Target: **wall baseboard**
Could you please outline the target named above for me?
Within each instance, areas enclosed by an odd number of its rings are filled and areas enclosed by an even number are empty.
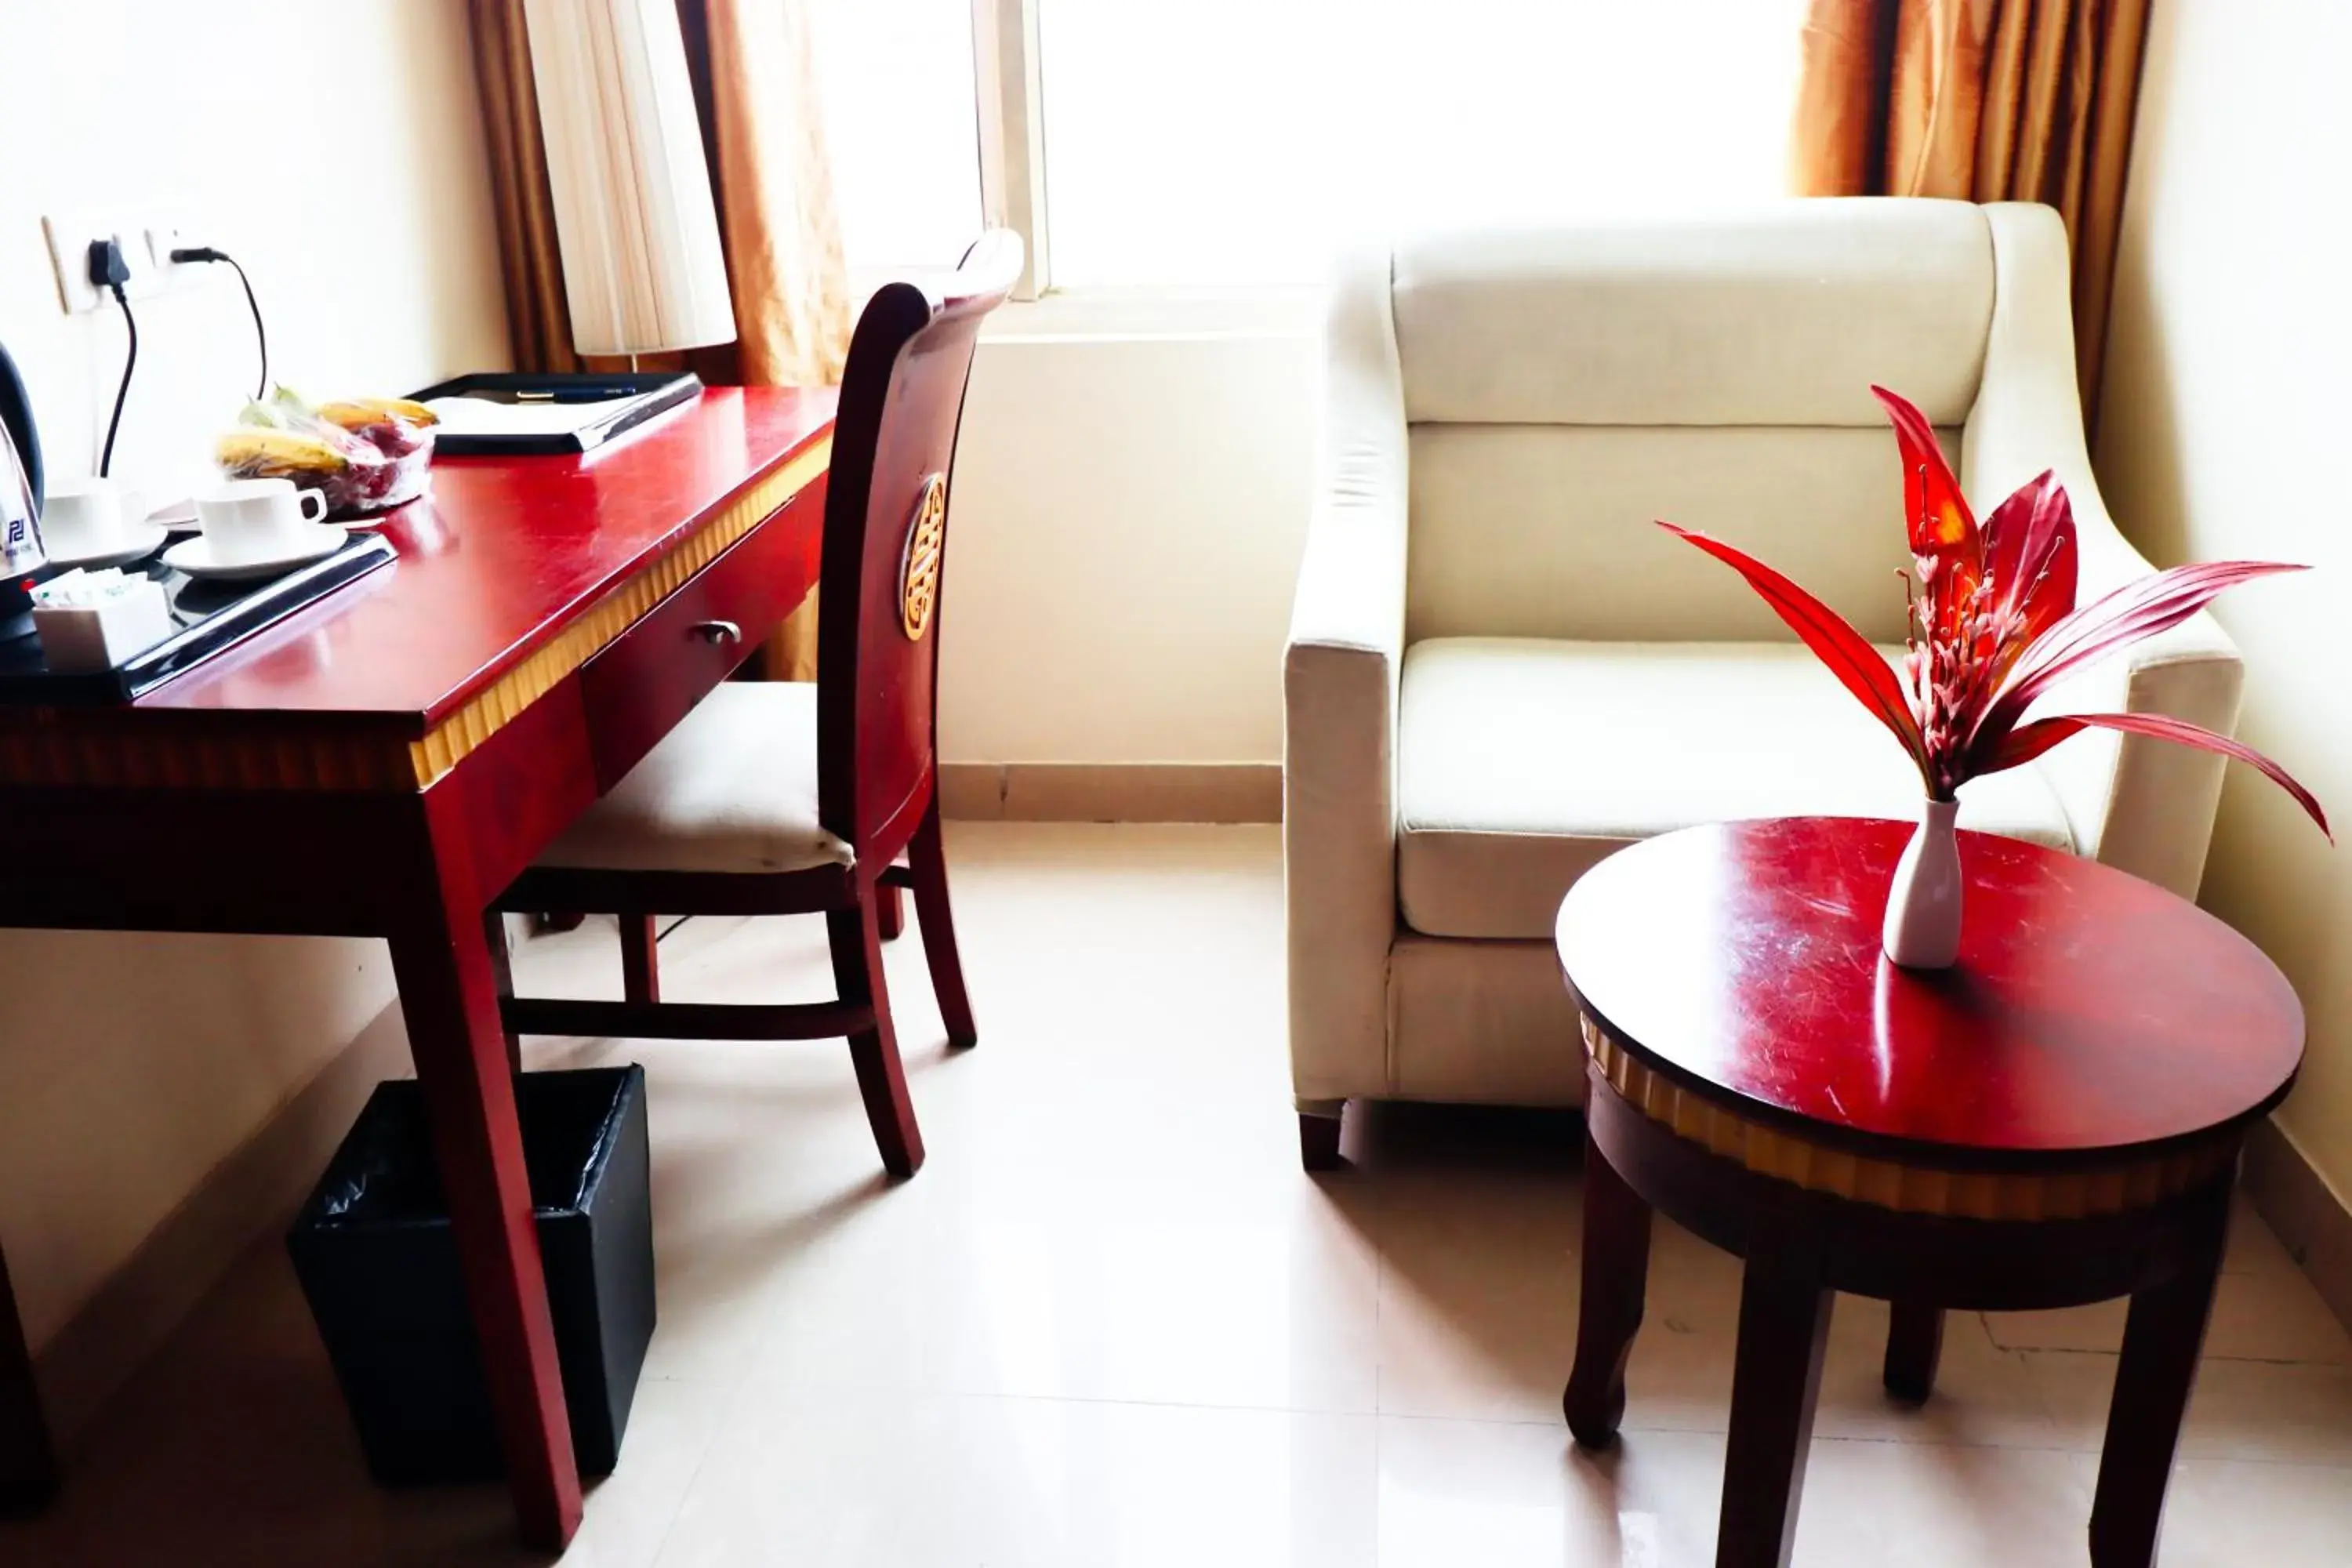
[[[2242,1179],[2251,1201],[2310,1279],[2336,1316],[2352,1330],[2352,1213],[2284,1131],[2266,1119],[2253,1126],[2245,1144]]]
[[[36,1375],[54,1440],[65,1448],[87,1432],[108,1400],[175,1331],[238,1258],[261,1237],[289,1225],[377,1081],[412,1073],[404,1027],[395,1001],[336,1054],[244,1144],[218,1163],[35,1356]]]
[[[1100,822],[1272,823],[1282,819],[1282,769],[1277,763],[941,763],[939,772],[942,814],[950,819]]]

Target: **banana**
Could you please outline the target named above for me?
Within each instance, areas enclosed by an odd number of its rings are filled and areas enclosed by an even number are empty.
[[[245,477],[280,477],[340,473],[350,465],[347,458],[326,442],[306,436],[257,426],[241,426],[220,437],[215,448],[216,460],[225,470]]]

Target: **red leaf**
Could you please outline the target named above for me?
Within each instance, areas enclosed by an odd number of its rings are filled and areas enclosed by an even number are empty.
[[[1983,568],[1983,545],[1980,532],[1927,416],[1914,404],[1887,389],[1874,385],[1871,389],[1885,409],[1895,428],[1903,466],[1908,540],[1927,603],[1927,625],[1939,640],[1953,638]]]
[[[1973,540],[1977,529],[1956,477],[1952,474],[1930,422],[1920,409],[1898,394],[1874,384],[1870,390],[1886,410],[1895,429],[1904,467],[1906,516],[1913,554],[1940,557]]]
[[[1863,704],[1891,731],[1926,775],[1925,744],[1907,696],[1890,666],[1875,648],[1843,618],[1791,580],[1736,547],[1705,533],[1660,520],[1658,525],[1733,567]]]
[[[2074,607],[2077,576],[2075,533],[2069,498],[2052,472],[2047,470],[2007,498],[1982,524],[1986,571],[1994,584],[1996,620],[2018,616],[2020,624],[2012,636],[2020,651]]]
[[[2031,702],[2060,679],[2116,649],[2182,623],[2229,586],[2262,576],[2307,569],[2298,565],[2263,562],[2227,561],[2183,565],[2137,579],[2056,622],[2027,649],[1979,725],[1979,733],[2000,734],[2021,717]]]
[[[2159,714],[2096,713],[2053,716],[2038,720],[2007,734],[1979,773],[1996,772],[2029,762],[2084,728],[2094,726],[2177,742],[2222,754],[2251,764],[2287,792],[2333,842],[2332,833],[2318,800],[2278,764],[2251,747],[2197,725]]]

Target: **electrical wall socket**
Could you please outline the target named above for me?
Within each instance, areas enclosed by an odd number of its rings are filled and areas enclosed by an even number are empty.
[[[205,247],[209,242],[190,214],[183,211],[166,211],[149,214],[143,237],[160,282],[171,287],[184,280],[193,281],[190,269],[202,269],[207,263],[174,263],[171,258],[173,250]]]
[[[204,263],[173,264],[169,258],[173,249],[199,247],[206,243],[193,214],[184,208],[161,206],[139,210],[100,209],[44,217],[43,224],[57,279],[61,307],[69,314],[93,310],[110,303],[110,295],[89,282],[88,254],[90,242],[113,237],[121,246],[131,276],[124,285],[126,295],[134,300],[198,283],[207,276]]]
[[[153,290],[155,271],[142,226],[119,213],[97,211],[43,217],[43,223],[58,282],[61,307],[69,314],[93,310],[110,301],[110,295],[89,282],[88,256],[90,243],[111,237],[118,240],[131,275],[124,287],[126,294],[135,299]]]

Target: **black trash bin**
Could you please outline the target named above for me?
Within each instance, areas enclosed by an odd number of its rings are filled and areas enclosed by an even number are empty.
[[[412,1080],[380,1084],[293,1226],[289,1250],[356,1426],[371,1472],[384,1485],[496,1479],[504,1468],[419,1089]],[[575,1455],[583,1474],[604,1474],[614,1468],[656,1316],[644,1069],[632,1067],[525,1074],[517,1080],[518,1109]]]

